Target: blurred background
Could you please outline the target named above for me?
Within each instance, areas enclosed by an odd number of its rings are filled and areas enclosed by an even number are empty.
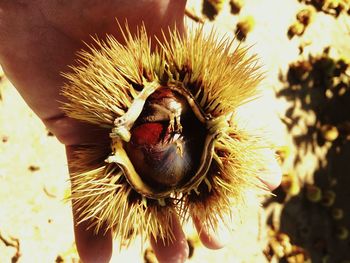
[[[263,96],[257,100],[242,107],[239,111],[247,126],[266,130],[269,138],[276,146],[283,172],[282,185],[274,191],[275,196],[262,200],[262,204],[258,209],[254,204],[230,238],[226,247],[217,251],[210,251],[202,246],[190,226],[186,227],[191,249],[190,262],[330,262],[341,263],[350,262],[350,68],[350,0],[187,0],[186,17],[189,29],[204,24],[204,29],[209,30],[213,27],[221,34],[233,38],[245,46],[250,46],[250,52],[258,54],[265,73],[265,79],[262,84]],[[79,262],[74,242],[70,202],[63,201],[69,194],[68,175],[64,149],[28,107],[0,69],[0,262]],[[156,262],[152,251],[145,246],[142,250],[138,239],[127,249],[119,251],[117,243],[112,262]]]

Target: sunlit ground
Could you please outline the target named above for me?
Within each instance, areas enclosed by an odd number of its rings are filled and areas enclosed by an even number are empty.
[[[188,0],[188,24],[199,24],[192,19],[203,21],[208,31],[213,25],[219,33],[232,37],[238,32],[243,45],[251,46],[251,52],[258,54],[266,76],[261,86],[264,95],[258,100],[243,106],[239,111],[239,117],[249,129],[265,129],[269,140],[276,145],[284,174],[282,186],[275,190],[276,197],[266,200],[260,209],[253,203],[245,219],[229,238],[227,247],[218,251],[210,251],[200,245],[191,227],[186,227],[194,250],[190,262],[350,262],[350,207],[348,203],[350,199],[350,101],[350,30],[349,1],[269,0],[224,1],[222,7],[218,6],[217,12],[207,4],[221,1],[209,1],[203,6],[202,1]],[[79,262],[74,243],[70,203],[63,200],[69,195],[68,171],[63,148],[25,104],[1,71],[0,97],[0,262],[73,262]],[[119,252],[117,244],[112,262],[144,262],[144,254],[137,239],[130,247]],[[147,258],[151,258],[151,253],[147,253]]]

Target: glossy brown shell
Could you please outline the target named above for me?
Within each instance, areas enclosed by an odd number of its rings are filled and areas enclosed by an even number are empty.
[[[227,125],[223,118],[214,118],[205,114],[189,92],[184,87],[170,86],[166,87],[147,85],[125,114],[115,121],[115,126],[111,132],[113,154],[108,158],[106,162],[115,162],[122,169],[129,184],[139,193],[146,197],[156,199],[168,197],[173,193],[186,193],[197,188],[207,173],[212,161],[214,146],[214,142],[220,134],[223,127]],[[164,107],[167,111],[171,105],[180,105],[181,111],[181,118],[188,120],[183,122],[181,129],[172,136],[176,139],[164,144],[163,139],[168,136],[166,124],[162,123],[153,111],[153,108]],[[163,138],[158,138],[160,129],[164,134]],[[175,150],[177,144],[182,144],[178,147],[184,152]]]

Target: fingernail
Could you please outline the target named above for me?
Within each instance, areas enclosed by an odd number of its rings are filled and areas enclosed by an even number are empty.
[[[223,222],[222,221],[219,225],[217,232],[217,237],[222,247],[226,246],[230,241],[232,238],[232,231],[225,226]]]
[[[199,235],[200,239],[204,246],[205,246],[210,249],[214,249],[214,250],[223,248],[230,241],[231,235],[231,231],[225,226],[223,222],[220,221],[218,224],[218,228],[215,230],[209,227],[209,228],[202,225],[202,222],[198,219],[194,219],[195,226]]]
[[[266,169],[259,174],[259,177],[262,182],[271,190],[273,190],[279,186],[281,182],[282,176],[282,171],[280,166],[277,161],[273,158],[270,158],[272,159],[267,161]]]

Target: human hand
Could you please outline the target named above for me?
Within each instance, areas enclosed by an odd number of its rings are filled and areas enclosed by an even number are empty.
[[[102,40],[106,34],[113,34],[117,40],[122,41],[122,37],[118,29],[115,18],[122,22],[127,19],[131,31],[135,31],[137,26],[144,22],[149,35],[161,36],[161,29],[177,26],[178,30],[184,31],[183,21],[185,1],[176,0],[160,1],[143,1],[109,0],[104,2],[93,0],[66,1],[58,0],[47,1],[43,0],[0,0],[0,61],[7,76],[16,87],[28,104],[47,126],[66,147],[69,165],[73,160],[75,151],[79,145],[84,144],[95,143],[97,137],[101,140],[108,139],[108,135],[103,131],[69,118],[60,110],[61,102],[66,100],[59,94],[64,81],[60,74],[69,70],[68,65],[74,64],[75,52],[83,48],[82,42],[91,43],[91,35],[97,35]],[[99,234],[94,234],[92,230],[86,230],[86,224],[75,225],[76,242],[80,257],[85,262],[108,262],[112,252],[112,236],[110,231],[105,232],[102,228]],[[188,250],[186,239],[179,222],[176,218],[173,230],[177,241],[165,247],[162,242],[150,241],[160,262],[176,262],[183,261],[187,258]],[[207,247],[215,249],[222,246],[213,234],[201,230],[200,238]],[[265,178],[264,180],[271,188],[278,184],[278,178]],[[201,224],[198,219],[194,219],[197,229],[202,229]],[[72,211],[75,219],[77,211]]]

